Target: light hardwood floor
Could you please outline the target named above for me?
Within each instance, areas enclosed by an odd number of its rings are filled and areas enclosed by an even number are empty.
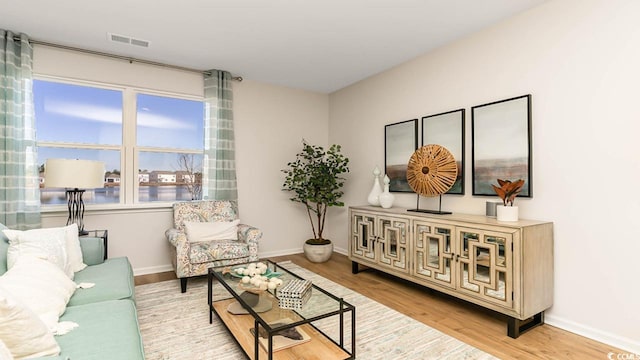
[[[351,273],[351,263],[346,256],[334,253],[330,261],[321,264],[311,263],[302,254],[298,254],[269,258],[275,262],[289,260],[303,267],[415,319],[429,326],[502,359],[606,359],[609,352],[622,353],[626,352],[598,342],[554,327],[546,324],[535,328],[523,334],[517,339],[509,338],[506,334],[506,320],[505,316],[409,282],[372,269],[365,270],[356,275]],[[176,278],[172,272],[135,277],[136,285],[167,280]]]

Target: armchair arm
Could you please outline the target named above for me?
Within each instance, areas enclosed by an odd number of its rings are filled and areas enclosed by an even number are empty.
[[[176,258],[172,260],[173,264],[175,267],[176,275],[180,278],[191,276],[190,269],[189,253],[190,251],[190,244],[187,239],[186,234],[182,231],[174,228],[170,228],[165,233],[165,235],[171,244],[171,245],[175,247],[176,254]]]
[[[188,245],[188,240],[187,242],[186,234],[182,231],[175,228],[169,228],[165,233],[165,235],[169,241],[174,247],[178,248],[183,245],[186,244]]]

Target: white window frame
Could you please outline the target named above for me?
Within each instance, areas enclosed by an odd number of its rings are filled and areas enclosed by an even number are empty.
[[[140,151],[194,154],[203,154],[205,145],[201,150],[137,146],[137,94],[141,94],[204,102],[204,97],[186,94],[163,91],[134,86],[128,86],[53,76],[34,74],[34,79],[39,80],[73,85],[93,87],[103,89],[121,91],[123,96],[122,127],[122,140],[121,145],[109,145],[89,144],[43,141],[37,141],[37,147],[46,147],[69,148],[100,150],[113,150],[120,151],[120,198],[118,203],[104,204],[86,204],[86,209],[103,210],[125,208],[166,208],[172,206],[173,201],[139,202],[138,197],[139,185],[138,176],[139,162],[138,155]],[[43,205],[42,210],[46,211],[59,211],[67,205]]]

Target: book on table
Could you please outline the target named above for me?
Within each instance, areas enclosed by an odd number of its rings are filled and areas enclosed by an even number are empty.
[[[273,334],[273,352],[278,351],[310,341],[311,337],[299,327],[295,327],[278,331]],[[268,332],[261,326],[259,326],[259,337],[258,341],[263,348],[268,352]],[[268,324],[273,328],[292,323],[291,319],[283,319],[276,322]],[[251,334],[255,336],[255,332],[254,328],[249,328]]]

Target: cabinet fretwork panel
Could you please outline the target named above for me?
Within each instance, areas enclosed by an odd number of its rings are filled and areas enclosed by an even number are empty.
[[[360,264],[383,271],[508,315],[508,335],[517,339],[520,333],[544,322],[543,312],[553,304],[553,224],[549,222],[526,220],[511,222],[499,222],[495,219],[484,216],[461,214],[441,215],[412,212],[399,208],[385,209],[369,206],[349,208],[350,226],[349,255],[354,273],[358,273]]]
[[[378,260],[380,264],[402,272],[408,272],[408,259],[407,261],[408,247],[409,223],[406,219],[398,219],[387,217],[379,217],[378,221],[380,232],[380,236],[378,237],[379,255]]]
[[[453,249],[451,240],[454,232],[451,226],[436,225],[420,220],[414,220],[413,224],[414,244],[413,253],[415,260],[412,265],[412,271],[415,276],[422,279],[435,282],[447,287],[455,287],[455,269],[452,269],[452,263],[454,259]]]
[[[508,308],[513,308],[512,280],[513,274],[512,264],[513,260],[512,245],[512,234],[491,232],[459,227],[457,231],[461,249],[458,260],[461,271],[459,280],[460,290],[470,295],[479,297],[483,299]]]
[[[355,257],[375,261],[375,254],[374,250],[375,238],[375,216],[364,214],[356,214],[351,217],[351,243],[350,241],[351,249],[350,254]]]

